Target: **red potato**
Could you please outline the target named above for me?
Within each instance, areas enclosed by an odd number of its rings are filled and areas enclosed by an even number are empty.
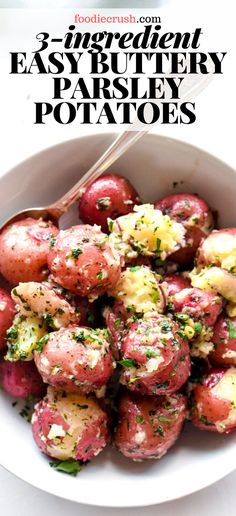
[[[0,370],[1,384],[4,390],[14,397],[25,399],[32,395],[36,397],[40,397],[44,395],[45,391],[45,386],[40,375],[37,370],[35,366],[34,362],[8,362],[3,360],[0,365]]]
[[[236,317],[230,318],[225,315],[226,314],[221,314],[218,319],[214,327],[214,332],[212,340],[214,345],[214,350],[209,356],[210,362],[216,365],[225,366],[236,366]]]
[[[96,226],[82,225],[78,225],[64,231],[60,231],[48,256],[48,265],[52,276],[52,280],[73,293],[83,296],[88,296],[89,300],[93,300],[114,286],[119,278],[121,270],[120,260],[120,256],[108,242],[108,237]]]
[[[50,333],[40,341],[42,344],[42,351],[35,351],[34,356],[35,362],[39,372],[45,382],[55,387],[60,388],[68,392],[82,392],[86,393],[94,391],[101,388],[107,383],[113,372],[113,361],[110,346],[109,336],[107,330],[95,330],[83,327],[73,326],[66,329],[60,329],[59,331]]]
[[[88,187],[82,196],[79,203],[79,214],[82,221],[87,224],[96,224],[100,226],[102,230],[106,232],[108,228],[107,222],[107,218],[114,219],[122,215],[125,215],[133,211],[133,206],[141,202],[138,194],[128,180],[121,176],[110,174],[97,179],[93,184]]]
[[[43,282],[43,285],[51,290],[61,298],[69,303],[69,304],[75,312],[77,316],[81,326],[98,327],[100,320],[98,307],[96,302],[89,302],[87,298],[76,295],[65,289],[53,281],[50,276],[47,280]]]
[[[171,299],[172,307],[172,311],[175,313],[180,313],[187,314],[195,322],[199,322],[204,325],[212,327],[215,323],[223,307],[223,305],[221,297],[211,292],[203,291],[197,288],[187,288],[173,295]]]
[[[217,369],[212,371],[207,375],[202,378],[201,382],[194,385],[191,402],[192,406],[191,411],[191,419],[193,424],[201,430],[205,430],[222,433],[227,433],[236,428],[236,368],[231,368],[227,369]]]
[[[162,289],[164,289],[165,295],[167,297],[171,296],[179,292],[184,289],[191,287],[191,283],[189,279],[179,274],[168,274],[163,277],[163,282],[161,285]]]
[[[163,213],[168,215],[177,222],[182,223],[187,232],[186,235],[186,239],[187,245],[174,253],[169,257],[170,260],[182,264],[190,263],[194,258],[198,247],[200,243],[210,232],[213,228],[213,224],[214,224],[212,212],[206,202],[194,195],[186,193],[168,195],[155,203],[155,208],[161,210]]]
[[[37,281],[41,282],[47,276],[47,256],[50,243],[57,234],[59,230],[50,222],[45,222],[41,220],[37,220],[30,218],[26,218],[7,227],[0,233],[0,272],[9,282],[15,285],[20,282]]]
[[[142,397],[138,395],[129,393],[125,393],[122,397],[119,404],[119,418],[117,427],[115,431],[113,443],[118,450],[124,455],[129,458],[137,461],[141,461],[145,459],[160,459],[176,441],[181,431],[187,415],[187,406],[186,397],[180,394],[176,394],[169,396],[151,397]]]
[[[13,299],[17,305],[17,309],[21,315],[25,317],[36,316],[43,319],[48,324],[50,328],[55,330],[60,328],[69,326],[71,324],[78,324],[80,320],[74,308],[61,296],[44,284],[36,282],[23,282],[14,288],[11,293]]]
[[[228,270],[230,270],[232,267],[236,269],[236,228],[224,228],[224,229],[212,231],[208,237],[204,241],[199,248],[197,255],[197,267],[201,269],[209,265],[214,265],[222,267]]]
[[[46,397],[36,405],[32,420],[32,428],[34,440],[42,452],[53,458],[64,460],[72,459],[84,461],[90,460],[99,453],[105,447],[109,440],[108,421],[107,415],[95,399],[79,394],[72,394],[60,393],[49,386]]]
[[[161,395],[176,392],[187,380],[190,374],[190,360],[188,343],[179,336],[179,328],[175,322],[168,318],[163,316],[159,316],[141,320],[132,324],[127,332],[122,344],[122,348],[121,352],[122,358],[120,362],[124,369],[123,370],[120,381],[124,385],[130,390],[144,394],[150,395],[155,394]]]
[[[6,346],[6,332],[10,327],[12,324],[14,318],[15,312],[15,304],[10,295],[8,292],[1,288],[0,289],[0,350],[3,350]]]

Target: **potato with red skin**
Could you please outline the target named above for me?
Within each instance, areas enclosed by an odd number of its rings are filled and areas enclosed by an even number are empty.
[[[191,283],[189,279],[181,275],[176,273],[177,274],[166,274],[163,279],[161,286],[164,291],[167,298],[177,293],[186,288],[187,288],[191,287]]]
[[[110,346],[110,342],[107,330],[96,330],[88,328],[75,326],[71,326],[49,334],[46,339],[41,340],[42,344],[42,351],[34,350],[34,359],[39,372],[45,383],[68,392],[78,392],[89,393],[101,388],[107,383],[113,372],[113,361]]]
[[[224,268],[229,271],[231,263],[224,266],[224,262],[228,257],[230,261],[234,258],[235,267],[236,269],[236,259],[235,255],[236,245],[236,228],[226,228],[218,230],[213,230],[210,234],[202,243],[198,250],[196,263],[199,270],[209,265],[215,265]]]
[[[182,193],[178,194],[173,194],[165,197],[155,203],[155,208],[160,209],[163,213],[168,215],[177,222],[182,223],[187,232],[186,235],[186,239],[187,245],[169,256],[169,259],[180,264],[185,264],[191,262],[194,258],[199,245],[202,240],[206,238],[213,228],[214,222],[212,213],[206,202],[202,199],[194,195],[187,193]]]
[[[30,396],[40,397],[44,395],[46,387],[40,375],[37,370],[33,361],[29,362],[10,362],[2,360],[0,364],[0,383],[3,389],[12,396],[19,398],[26,399]]]
[[[53,281],[72,292],[81,296],[86,296],[92,301],[115,285],[120,275],[121,270],[120,257],[118,253],[108,242],[108,237],[100,231],[99,226],[79,225],[60,232],[55,239],[55,243],[48,255],[48,264]]]
[[[121,352],[122,358],[120,362],[123,368],[120,381],[124,385],[129,389],[144,395],[156,395],[170,394],[177,391],[187,380],[190,374],[190,367],[191,367],[188,343],[181,337],[178,325],[170,319],[164,316],[158,316],[137,321],[130,326],[123,340]]]
[[[221,433],[227,433],[236,428],[236,368],[232,368],[226,369],[219,369],[213,370],[202,378],[199,383],[194,384],[191,396],[191,421],[198,429]]]
[[[79,204],[79,215],[82,221],[86,224],[98,224],[105,233],[108,229],[107,218],[114,219],[122,215],[126,215],[132,211],[134,205],[140,204],[140,199],[138,194],[128,180],[121,176],[113,174],[109,174],[99,178],[88,187],[81,197]]]
[[[210,353],[209,358],[210,362],[215,365],[224,366],[236,366],[236,317],[230,318],[225,315],[227,314],[221,314],[217,320],[214,327],[214,332],[212,340],[214,345],[214,351]]]
[[[6,348],[6,332],[10,327],[12,324],[14,318],[15,312],[15,304],[10,295],[8,292],[1,288],[0,289],[0,351]]]
[[[58,229],[50,222],[45,222],[41,220],[36,220],[31,218],[27,218],[6,227],[0,234],[0,272],[9,282],[15,285],[20,282],[37,281],[41,282],[47,276],[47,256],[49,248],[49,244],[58,233]]]
[[[125,456],[135,461],[141,461],[147,459],[160,459],[176,441],[180,434],[187,415],[187,398],[181,394],[174,394],[170,396],[148,397],[142,397],[132,393],[125,393],[121,398],[118,409],[119,415],[118,425],[115,430],[113,442],[115,447]]]
[[[64,460],[73,459],[83,461],[91,460],[95,456],[106,446],[109,440],[108,419],[106,412],[101,408],[99,404],[94,398],[79,394],[68,394],[54,390],[49,386],[46,397],[36,405],[32,418],[32,428],[34,440],[42,452],[53,458]]]
[[[172,307],[171,309],[173,313],[180,313],[187,314],[195,322],[199,322],[204,325],[213,327],[223,307],[223,303],[221,297],[211,292],[203,291],[197,288],[186,288],[175,294],[171,298]]]

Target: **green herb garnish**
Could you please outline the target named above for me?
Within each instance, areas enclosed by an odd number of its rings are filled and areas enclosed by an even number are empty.
[[[107,210],[109,207],[111,202],[110,197],[106,197],[98,199],[97,204],[96,202],[98,209],[103,210]]]
[[[146,356],[148,359],[154,357],[160,357],[160,353],[158,353],[158,352],[154,350],[148,349],[146,352]]]
[[[227,325],[229,332],[229,337],[234,339],[235,337],[236,339],[236,332],[233,324],[232,321],[228,320],[227,321]]]
[[[203,328],[201,323],[199,322],[195,322],[194,325],[194,330],[196,333],[200,333],[201,332]]]
[[[83,253],[82,249],[79,247],[71,250],[71,255],[74,259],[78,259],[79,255]]]
[[[130,267],[130,271],[133,272],[135,272],[141,269],[141,266],[137,265],[136,266]]]
[[[135,359],[125,358],[127,359],[123,359],[117,362],[119,363],[119,364],[126,368],[130,368],[138,366],[137,365],[136,361]]]
[[[49,463],[50,466],[60,472],[62,472],[70,475],[75,476],[80,472],[82,467],[80,462],[73,459],[67,459],[69,460],[61,461],[56,461],[58,460]]]
[[[145,423],[145,421],[142,415],[138,415],[137,417],[136,415],[136,421],[137,423],[141,423],[141,424]]]
[[[114,323],[115,330],[118,330],[121,324],[121,319],[116,319]]]
[[[38,341],[37,346],[34,350],[38,352],[41,353],[44,347],[47,343],[49,339],[49,335],[48,334],[44,336]]]

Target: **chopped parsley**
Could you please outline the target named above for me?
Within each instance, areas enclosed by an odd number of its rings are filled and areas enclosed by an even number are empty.
[[[82,249],[79,247],[76,248],[71,250],[71,255],[74,259],[78,259],[79,255],[83,253]]]
[[[86,340],[86,339],[85,335],[83,331],[81,331],[78,333],[73,332],[72,335],[73,339],[77,342],[82,342]]]
[[[52,236],[51,237],[49,241],[49,245],[50,247],[54,247],[56,242],[56,237]]]
[[[7,338],[11,340],[16,340],[18,336],[18,331],[16,327],[12,326],[8,331],[7,329]]]
[[[138,415],[137,417],[136,415],[136,421],[137,423],[141,423],[141,424],[145,423],[145,421],[142,415]]]
[[[114,223],[113,220],[109,219],[108,220],[108,227],[109,231],[112,231]]]
[[[121,319],[116,319],[114,323],[114,327],[116,331],[120,328],[121,323]]]
[[[204,415],[203,415],[199,418],[199,422],[205,424],[207,426],[213,426],[213,423],[209,422],[206,416]]]
[[[236,339],[236,332],[233,324],[232,321],[228,320],[227,321],[227,325],[229,332],[229,337],[234,339],[235,337]]]
[[[156,291],[151,294],[150,295],[150,296],[154,303],[156,303],[160,298],[160,296],[158,291],[156,288]]]
[[[154,434],[158,434],[162,437],[164,437],[165,433],[163,428],[160,424],[154,431]]]
[[[168,380],[163,383],[159,384],[156,385],[156,389],[158,389],[165,388],[169,386],[170,382]]]
[[[125,368],[129,368],[136,367],[137,365],[136,360],[134,359],[127,358],[125,359],[120,360],[117,362]]]
[[[74,459],[67,459],[69,460],[61,461],[56,460],[54,461],[49,463],[50,466],[60,472],[62,472],[70,475],[75,476],[80,472],[82,467],[81,462],[77,461]]]
[[[98,209],[100,210],[104,210],[104,211],[108,209],[110,206],[111,202],[110,197],[106,197],[98,199],[97,203],[96,204]]]
[[[41,353],[44,347],[47,343],[49,338],[49,335],[48,334],[44,336],[38,341],[37,346],[34,350],[38,352]]]
[[[146,357],[149,359],[153,357],[160,357],[160,353],[157,352],[157,351],[150,349],[149,348],[146,352]]]
[[[166,319],[167,320],[164,320],[161,324],[161,329],[163,333],[167,333],[171,331],[173,326],[173,324]]]
[[[173,422],[173,418],[169,418],[164,416],[159,416],[158,419],[160,422]]]
[[[194,331],[197,333],[201,333],[201,332],[203,328],[201,323],[199,322],[195,322],[194,325]]]
[[[141,269],[141,266],[137,265],[136,266],[130,267],[130,271],[133,272],[135,272]]]
[[[160,253],[161,239],[157,238],[156,246],[155,253]]]

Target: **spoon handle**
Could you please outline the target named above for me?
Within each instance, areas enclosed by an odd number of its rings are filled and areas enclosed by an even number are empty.
[[[78,200],[84,189],[85,189],[116,161],[120,156],[149,130],[147,126],[147,130],[137,131],[127,130],[120,134],[97,161],[93,165],[66,194],[53,204],[50,206],[50,210],[56,210],[58,216],[62,215],[76,200]]]

